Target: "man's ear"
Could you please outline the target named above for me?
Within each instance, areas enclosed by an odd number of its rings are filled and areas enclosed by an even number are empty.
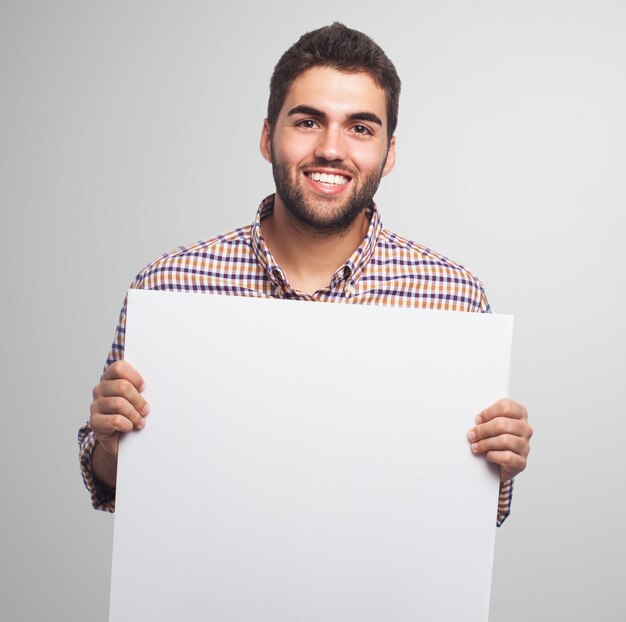
[[[268,162],[272,163],[271,142],[271,136],[270,125],[267,117],[264,121],[260,141],[260,150],[262,155]]]
[[[386,162],[382,172],[382,176],[384,176],[391,172],[394,167],[395,163],[395,156],[396,138],[394,134],[391,139],[388,150]]]

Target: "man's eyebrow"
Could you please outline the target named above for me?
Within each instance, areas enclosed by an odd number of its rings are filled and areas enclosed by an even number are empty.
[[[302,114],[311,116],[323,119],[327,118],[327,114],[313,107],[305,105],[298,105],[288,111],[287,116]],[[365,121],[377,124],[382,127],[382,121],[376,114],[369,112],[363,111],[350,114],[347,119],[351,121]]]
[[[312,116],[320,118],[326,118],[327,115],[323,112],[317,109],[310,106],[304,105],[298,105],[287,112],[288,116],[299,114],[303,114]]]
[[[368,121],[377,124],[382,127],[382,121],[378,116],[373,113],[369,112],[357,112],[349,115],[348,119],[354,121]]]

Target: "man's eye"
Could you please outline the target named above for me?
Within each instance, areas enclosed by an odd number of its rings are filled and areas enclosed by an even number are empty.
[[[303,119],[296,124],[299,126],[308,129],[313,129],[316,125],[314,121],[310,119]]]
[[[362,134],[364,135],[371,134],[370,129],[365,126],[360,124],[353,126],[353,131],[358,134]]]

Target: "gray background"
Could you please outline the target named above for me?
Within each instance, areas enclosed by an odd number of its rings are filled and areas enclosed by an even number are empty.
[[[91,388],[99,378],[125,290],[137,271],[161,252],[250,222],[260,198],[272,191],[271,173],[257,149],[271,70],[279,55],[303,32],[338,19],[371,34],[393,58],[403,81],[396,170],[385,179],[377,197],[386,226],[461,261],[483,279],[495,310],[516,315],[511,395],[528,406],[536,433],[528,471],[518,480],[512,516],[497,537],[491,620],[623,620],[626,598],[623,588],[626,471],[622,451],[626,425],[619,387],[624,375],[624,224],[626,145],[626,4],[606,1],[348,2],[322,6],[272,0],[259,6],[202,2],[1,2],[0,7],[0,165],[3,304],[1,499],[0,618],[10,620],[106,621],[113,517],[91,510],[77,468],[76,428],[87,418]]]

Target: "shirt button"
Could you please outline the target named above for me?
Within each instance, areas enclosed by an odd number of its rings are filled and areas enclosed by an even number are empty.
[[[282,288],[278,286],[274,288],[274,296],[279,297],[281,297],[283,293],[283,292]]]
[[[350,284],[346,285],[344,292],[345,291],[346,296],[350,296],[353,292],[354,291],[354,287]]]

